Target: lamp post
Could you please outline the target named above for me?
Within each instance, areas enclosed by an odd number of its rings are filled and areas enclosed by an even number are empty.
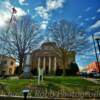
[[[27,100],[27,96],[29,92],[29,89],[25,89],[22,91],[24,96],[24,100]]]
[[[100,54],[100,46],[99,39],[100,41],[100,36],[95,36],[94,39],[96,40],[99,51]],[[100,68],[99,61],[98,62],[99,67],[97,68],[99,68],[99,72],[100,72]]]
[[[100,54],[100,46],[99,39],[100,41],[100,36],[95,36],[95,40],[96,40],[98,46],[99,52]]]
[[[95,52],[96,58],[97,64],[96,62],[98,69],[99,67],[99,71],[100,73],[99,62],[97,52],[95,41],[95,38],[93,34],[92,35],[93,43]]]

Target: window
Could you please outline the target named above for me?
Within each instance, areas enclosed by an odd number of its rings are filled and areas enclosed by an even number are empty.
[[[2,76],[6,74],[6,71],[2,71],[1,74]]]
[[[11,63],[12,67],[14,63],[12,60]]]
[[[0,63],[3,65],[7,64],[7,61],[5,60]]]

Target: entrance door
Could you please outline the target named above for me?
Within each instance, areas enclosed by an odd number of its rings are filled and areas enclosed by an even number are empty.
[[[48,66],[46,66],[46,73],[45,71],[46,75],[48,75],[49,71],[48,70]]]

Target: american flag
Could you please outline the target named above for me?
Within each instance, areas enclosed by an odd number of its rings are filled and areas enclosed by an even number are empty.
[[[17,13],[17,10],[14,8],[12,8],[12,13],[15,14]]]

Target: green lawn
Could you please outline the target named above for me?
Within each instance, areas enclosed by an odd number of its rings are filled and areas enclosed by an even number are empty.
[[[54,84],[58,85],[59,89],[60,87],[65,89],[66,91],[70,92],[74,91],[79,92],[85,92],[86,91],[93,92],[97,91],[100,92],[100,85],[98,85],[94,83],[84,79],[80,77],[55,77],[57,78],[53,77],[52,77],[45,78],[45,81],[49,83],[48,84],[52,83],[52,84],[56,85]]]
[[[79,77],[59,77],[55,76],[57,77],[45,77],[43,82],[39,85],[37,84],[37,80],[35,79],[30,79],[26,80],[22,79],[16,80],[10,80],[4,79],[6,80],[0,80],[0,92],[4,91],[5,93],[5,91],[9,92],[10,91],[12,93],[22,94],[22,90],[26,88],[29,88],[31,91],[32,92],[36,91],[34,90],[35,86],[37,89],[40,88],[38,89],[42,88],[42,90],[46,90],[45,89],[49,90],[58,91],[63,90],[67,92],[79,92],[77,93],[84,92],[100,92],[100,85],[98,85],[94,83],[91,82]]]

